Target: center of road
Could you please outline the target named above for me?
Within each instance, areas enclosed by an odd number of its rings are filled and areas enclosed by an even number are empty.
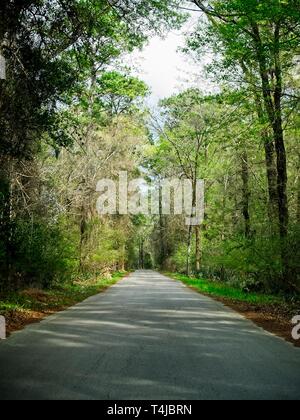
[[[3,399],[55,399],[146,400],[261,399],[300,399],[300,351],[282,340],[267,333],[222,304],[195,292],[178,282],[152,271],[137,271],[100,295],[95,296],[68,310],[50,317],[15,334],[0,344],[0,392]],[[128,406],[135,417],[140,412],[138,408]],[[110,406],[115,413],[119,406]]]

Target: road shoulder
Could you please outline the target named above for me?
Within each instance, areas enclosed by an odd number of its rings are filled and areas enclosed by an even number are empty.
[[[60,288],[48,290],[32,289],[27,289],[6,295],[0,296],[0,315],[4,316],[6,321],[6,332],[8,337],[14,332],[19,331],[31,324],[37,323],[50,316],[68,309],[79,303],[80,303],[93,296],[104,292],[111,287],[128,276],[129,272],[117,272],[106,278],[92,278],[88,280],[84,280],[76,281],[71,284],[67,284]]]
[[[300,340],[293,340],[292,333],[293,325],[291,321],[294,316],[300,315],[300,308],[296,305],[284,303],[263,303],[259,302],[253,303],[241,300],[215,294],[212,292],[206,292],[204,287],[201,287],[201,283],[191,285],[185,276],[181,276],[177,274],[169,273],[161,273],[174,280],[180,281],[194,291],[217,301],[232,309],[268,332],[279,337],[292,344],[296,347],[300,348]]]

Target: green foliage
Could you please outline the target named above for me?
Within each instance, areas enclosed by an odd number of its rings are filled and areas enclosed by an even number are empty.
[[[135,156],[139,151],[146,132],[141,114],[138,109],[139,102],[148,92],[146,85],[128,74],[121,74],[114,70],[114,62],[120,55],[142,46],[150,35],[181,25],[186,18],[175,9],[179,1],[149,1],[67,0],[55,2],[51,0],[14,1],[2,0],[0,8],[0,54],[6,58],[6,79],[0,81],[0,287],[6,289],[36,284],[44,288],[71,276],[77,270],[113,270],[126,264],[126,247],[134,232],[130,231],[132,225],[130,220],[99,222],[95,214],[95,197],[96,177],[114,176],[116,163],[123,162],[124,170],[138,171]],[[62,148],[68,149],[68,158],[61,163]]]
[[[190,271],[185,266],[189,257],[195,273],[200,271],[204,276],[225,281],[245,290],[280,291],[297,293],[300,289],[298,256],[299,242],[300,199],[299,188],[299,146],[296,141],[299,131],[297,119],[299,97],[298,62],[300,1],[256,0],[205,1],[196,0],[189,2],[207,17],[201,16],[197,26],[188,34],[185,51],[202,61],[205,53],[209,52],[213,59],[207,67],[207,75],[220,85],[221,94],[204,98],[198,90],[192,89],[162,101],[164,128],[159,130],[160,138],[154,148],[154,155],[149,165],[156,177],[163,175],[191,178],[204,178],[206,182],[206,215],[198,236],[193,232],[192,239],[191,258],[188,253],[189,245],[187,230],[179,241],[175,241],[169,231],[180,224],[175,219],[157,223],[156,228],[165,242],[162,249],[168,250],[165,261],[171,261],[177,271]]]
[[[77,254],[76,243],[76,234],[62,221],[54,225],[49,224],[40,220],[38,221],[18,220],[15,225],[14,229],[13,258],[16,283],[19,275],[22,283],[28,285],[37,285],[41,287],[48,287],[59,281],[64,282],[68,277],[72,277],[75,271]]]
[[[127,75],[123,75],[115,71],[106,72],[98,79],[99,99],[103,108],[107,110],[110,116],[116,115],[130,111],[134,112],[133,106],[139,99],[143,99],[148,93],[148,88],[146,84],[138,79]]]
[[[126,236],[126,232],[121,230],[116,224],[107,223],[105,224],[101,224],[99,231],[100,234],[98,239],[97,244],[94,248],[89,254],[88,258],[85,262],[87,271],[91,271],[92,267],[95,271],[95,269],[101,270],[109,269],[113,271],[117,268],[119,263],[123,260],[125,261],[126,257],[124,254],[124,248],[126,244],[127,240]]]
[[[189,286],[194,288],[198,291],[210,295],[217,297],[221,297],[228,298],[231,300],[236,301],[246,302],[254,304],[274,304],[282,302],[282,301],[279,297],[272,295],[244,292],[239,288],[231,287],[223,283],[217,282],[213,282],[202,278],[198,278],[188,277],[183,275],[169,274],[172,277],[183,282]]]
[[[200,57],[207,48],[215,54],[214,62],[208,69],[210,75],[221,83],[223,90],[220,94],[204,97],[198,89],[192,88],[161,102],[163,127],[158,127],[158,138],[145,146],[147,136],[142,103],[149,91],[145,83],[130,75],[130,70],[117,71],[113,64],[121,55],[143,45],[149,36],[179,27],[188,16],[181,13],[182,2],[178,0],[75,0],[54,1],[44,0],[22,2],[3,0],[0,7],[0,52],[7,61],[7,80],[0,80],[0,286],[5,289],[36,285],[44,287],[60,284],[76,274],[110,272],[127,267],[165,266],[184,273],[189,260],[194,271],[232,286],[200,284],[199,289],[235,295],[246,290],[280,291],[299,290],[300,209],[299,178],[300,159],[299,148],[295,139],[299,138],[299,80],[295,77],[300,37],[299,24],[299,1],[264,0],[192,1],[207,17],[188,38],[186,50]],[[120,170],[126,170],[132,178],[140,175],[143,159],[150,179],[158,183],[163,178],[206,179],[206,213],[196,245],[196,229],[188,230],[182,217],[167,218],[162,214],[156,217],[128,216],[97,217],[95,183],[102,178],[115,178]],[[193,242],[188,256],[188,237]]]
[[[60,311],[76,304],[98,293],[102,292],[122,279],[126,273],[122,272],[116,272],[109,278],[104,278],[100,276],[88,275],[78,277],[72,282],[69,281],[51,288],[47,290],[31,289],[23,291],[18,291],[6,293],[4,298],[0,297],[0,314],[10,318],[12,313],[31,311],[46,313],[53,311]]]
[[[262,131],[266,130],[266,123],[257,119],[255,102],[247,89],[233,90],[226,89],[224,93],[203,98],[199,91],[192,89],[162,101],[163,118],[165,123],[159,140],[152,149],[148,164],[155,177],[165,176],[170,177],[180,176],[191,178],[193,174],[194,163],[198,160],[197,178],[204,178],[206,182],[206,209],[205,220],[201,227],[201,263],[200,274],[204,277],[221,281],[229,285],[234,285],[237,289],[278,293],[283,290],[299,290],[299,255],[295,250],[299,249],[299,230],[295,224],[291,222],[288,237],[284,240],[279,237],[276,222],[270,218],[270,212]],[[175,218],[169,218],[163,225],[164,247],[168,252],[160,266],[182,273],[186,272],[188,251],[188,229]],[[294,133],[287,138],[287,147],[292,150],[289,154],[290,162],[294,154],[299,155]],[[291,189],[298,184],[297,161],[294,157],[294,163],[289,172]],[[193,271],[196,275],[196,236],[193,232],[190,261]],[[299,201],[293,199],[295,193],[290,192],[291,205],[290,210],[294,220],[299,210]],[[283,256],[288,260],[291,274],[289,284],[286,280]],[[247,207],[249,225],[246,230],[245,203]],[[172,234],[173,228],[182,233],[179,238]],[[157,221],[155,227],[157,232],[162,231],[161,224]],[[297,122],[290,126],[297,130]],[[245,165],[246,169],[246,187],[245,184]]]

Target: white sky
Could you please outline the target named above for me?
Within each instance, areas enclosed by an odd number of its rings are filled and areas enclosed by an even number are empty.
[[[192,26],[194,21],[192,17],[186,26],[180,31],[172,31],[163,39],[156,37],[151,39],[141,52],[136,52],[127,57],[125,62],[135,69],[133,73],[149,85],[152,93],[148,102],[151,107],[155,107],[160,99],[168,97],[190,86],[196,86],[207,93],[213,90],[212,85],[205,79],[204,66],[208,62],[208,57],[203,57],[203,63],[194,63],[191,58],[180,52],[177,48],[184,46],[185,39],[184,35],[187,29]]]

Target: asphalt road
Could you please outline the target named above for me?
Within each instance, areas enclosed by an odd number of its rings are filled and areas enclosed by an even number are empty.
[[[300,399],[300,351],[284,341],[265,332],[238,314],[220,304],[189,289],[183,285],[151,271],[138,271],[104,293],[91,298],[67,311],[48,318],[40,323],[31,326],[0,343],[0,399],[62,400],[89,399],[145,400],[260,399]]]

